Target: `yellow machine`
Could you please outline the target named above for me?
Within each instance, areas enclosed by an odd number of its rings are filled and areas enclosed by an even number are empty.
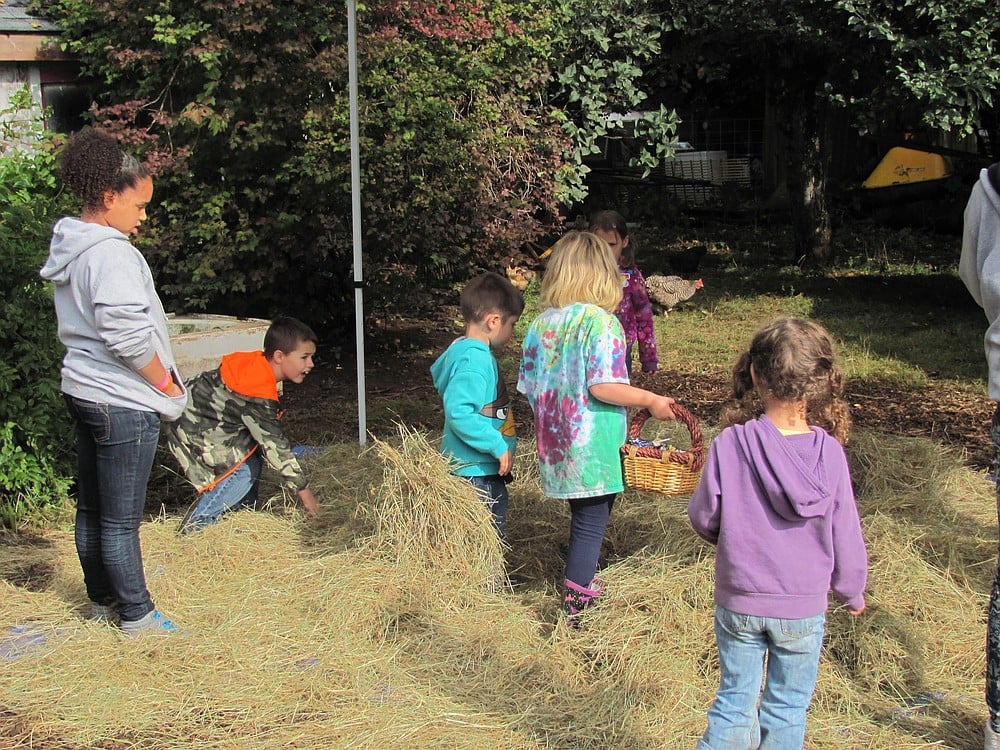
[[[861,186],[866,189],[873,189],[927,182],[944,179],[950,176],[953,170],[951,159],[940,154],[898,146],[890,149]]]

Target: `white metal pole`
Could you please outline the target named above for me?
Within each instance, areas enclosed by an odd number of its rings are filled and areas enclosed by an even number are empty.
[[[359,443],[363,446],[367,443],[364,326],[362,250],[359,141],[357,49],[356,0],[347,0],[348,28],[349,95],[350,102],[351,182],[353,230],[353,261],[355,296],[357,378],[358,401],[358,425]]]

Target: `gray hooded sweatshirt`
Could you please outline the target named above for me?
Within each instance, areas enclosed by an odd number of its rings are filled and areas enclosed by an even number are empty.
[[[177,419],[184,409],[188,394],[169,398],[137,373],[158,355],[164,366],[173,371],[177,382],[182,382],[175,365],[169,341],[166,316],[154,287],[151,271],[145,259],[124,234],[113,228],[66,216],[55,224],[48,258],[40,273],[43,278],[55,282],[54,299],[60,339],[67,349],[62,368],[61,390],[67,395],[88,401],[143,411],[153,411],[170,421]]]
[[[989,325],[984,338],[985,350],[989,372],[989,399],[1000,402],[1000,164],[996,164],[988,169],[982,169],[978,180],[971,192],[964,215],[964,231],[959,273],[968,290],[977,303],[984,309]]]

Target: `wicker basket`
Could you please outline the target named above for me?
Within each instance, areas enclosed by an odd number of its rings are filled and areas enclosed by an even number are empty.
[[[698,484],[705,461],[704,439],[698,421],[689,411],[675,403],[672,408],[678,420],[684,423],[690,432],[691,446],[688,450],[669,449],[665,450],[657,447],[636,445],[634,441],[638,441],[643,426],[651,415],[647,409],[639,410],[634,416],[629,426],[627,443],[621,448],[625,481],[633,489],[667,495],[690,494]]]

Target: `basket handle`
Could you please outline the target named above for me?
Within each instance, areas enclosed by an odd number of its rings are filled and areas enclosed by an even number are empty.
[[[697,471],[701,469],[705,462],[705,453],[704,438],[698,421],[692,413],[676,402],[670,406],[676,418],[686,426],[690,434],[691,446],[688,451],[675,451],[670,454],[668,460],[677,463],[686,463],[690,462],[692,470]],[[628,432],[629,439],[639,439],[642,428],[651,415],[650,411],[644,408],[637,411],[629,425]],[[637,455],[641,456],[650,449],[642,448],[636,448]],[[657,449],[648,457],[659,457],[661,452]]]

